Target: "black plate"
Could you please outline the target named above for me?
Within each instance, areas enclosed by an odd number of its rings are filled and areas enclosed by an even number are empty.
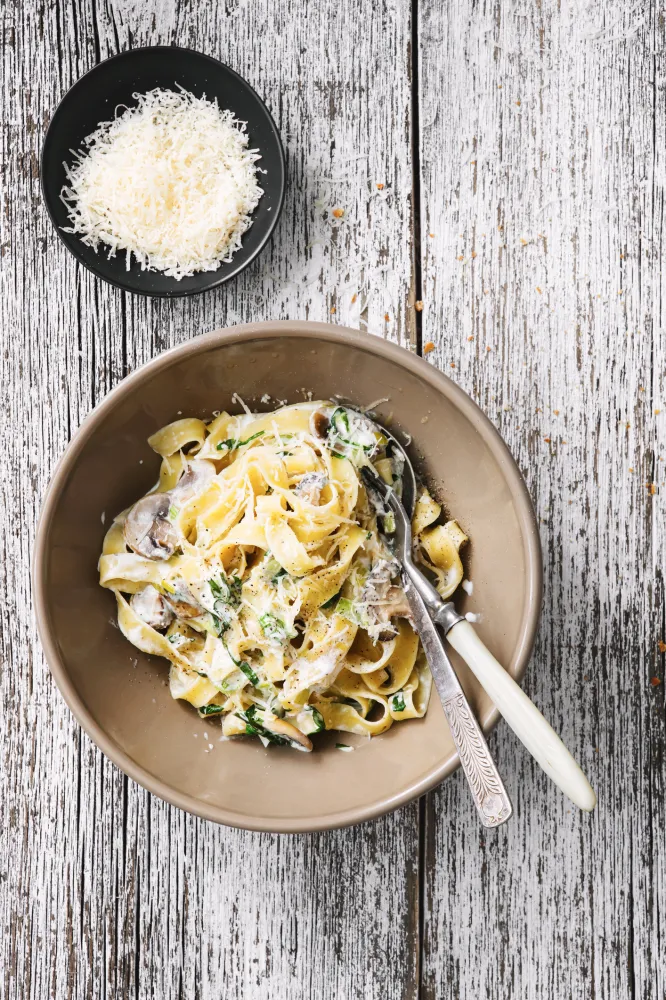
[[[265,104],[245,80],[218,60],[192,50],[175,47],[151,47],[128,51],[98,64],[70,89],[57,108],[45,137],[41,160],[41,180],[44,199],[59,236],[77,259],[99,277],[126,290],[151,296],[177,296],[191,294],[220,285],[242,271],[262,250],[276,225],[283,203],[286,177],[284,151],[276,126]],[[72,163],[71,150],[81,149],[84,139],[103,121],[113,119],[117,105],[135,106],[132,94],[146,92],[156,87],[175,89],[178,84],[198,97],[216,98],[220,107],[231,110],[236,118],[247,123],[250,148],[257,148],[261,154],[259,182],[264,193],[254,213],[252,227],[243,235],[242,244],[230,263],[222,263],[216,271],[199,273],[179,281],[160,272],[143,271],[134,259],[130,269],[126,270],[126,255],[123,251],[109,260],[103,246],[97,254],[77,236],[62,231],[69,223],[66,208],[59,196],[66,179],[63,162]]]

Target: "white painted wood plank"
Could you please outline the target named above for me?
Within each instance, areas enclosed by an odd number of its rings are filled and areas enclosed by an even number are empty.
[[[55,460],[87,412],[123,375],[159,351],[216,326],[257,318],[306,317],[351,323],[406,343],[414,336],[406,306],[411,286],[410,240],[409,63],[410,4],[406,1],[275,4],[269,0],[207,4],[94,0],[55,5],[33,0],[3,10],[3,178],[0,383],[6,417],[0,488],[7,519],[2,537],[2,635],[0,791],[5,821],[0,826],[0,993],[7,1000],[95,997],[172,998],[363,997],[396,1000],[417,996],[418,806],[352,831],[293,838],[247,834],[200,822],[150,797],[111,766],[74,725],[46,669],[31,618],[28,565],[38,506]],[[68,86],[98,60],[128,46],[174,42],[216,54],[245,75],[269,101],[287,142],[290,178],[288,202],[271,249],[236,283],[200,298],[175,303],[134,299],[98,282],[76,265],[56,239],[40,201],[37,162],[48,115]],[[333,221],[330,208],[344,207],[342,222]]]
[[[438,344],[430,358],[476,397],[502,431],[525,474],[540,517],[546,572],[544,620],[525,687],[580,757],[600,795],[594,816],[577,814],[529,761],[505,726],[491,740],[516,808],[512,821],[493,835],[480,830],[460,775],[428,798],[423,998],[651,998],[666,995],[663,914],[666,910],[663,685],[651,687],[650,677],[665,677],[656,641],[663,639],[665,351],[663,321],[664,48],[663,15],[655,4],[490,2],[445,4],[422,0],[419,27],[423,258],[423,339]],[[644,484],[658,483],[654,497]]]

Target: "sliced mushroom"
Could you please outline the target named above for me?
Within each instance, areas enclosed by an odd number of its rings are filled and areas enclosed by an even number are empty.
[[[146,558],[158,560],[169,560],[179,543],[179,535],[177,530],[167,517],[170,506],[170,495],[166,493],[153,493],[141,499],[131,509],[124,524],[124,537],[127,544],[134,552]]]
[[[304,475],[296,487],[293,493],[313,505],[318,505],[322,491],[328,480],[325,474],[321,472],[309,472]]]
[[[212,462],[204,459],[195,459],[189,463],[187,470],[171,491],[171,497],[179,503],[184,503],[210,483],[216,474],[215,466]]]
[[[371,599],[373,595],[378,598],[383,599],[391,588],[393,579],[397,577],[400,571],[400,565],[394,557],[388,558],[380,558],[374,563],[368,575],[363,593],[362,599]]]
[[[401,617],[411,619],[411,610],[402,588],[391,584],[382,599],[376,603],[367,602],[367,615],[370,621],[369,633],[373,639],[385,642],[394,639],[398,634],[398,629],[393,622],[394,618]]]
[[[183,586],[178,586],[175,593],[165,595],[164,599],[172,611],[178,618],[183,619],[195,618],[204,613],[205,609],[195,601],[196,600],[187,588]]]
[[[400,569],[399,563],[394,558],[377,560],[371,568],[360,596],[361,603],[366,603],[372,606],[384,606],[388,603],[393,604],[402,598],[404,602],[404,595],[402,589],[391,582],[398,576]]]
[[[322,439],[326,439],[330,426],[330,421],[328,416],[323,411],[317,410],[312,413],[310,420],[310,427],[314,436]]]
[[[264,728],[278,735],[283,736],[293,743],[298,744],[298,749],[308,752],[312,752],[313,746],[309,738],[294,726],[284,720],[278,718],[268,719],[264,718],[263,724]]]
[[[173,619],[173,612],[168,606],[159,592],[155,587],[149,584],[140,591],[134,594],[130,601],[130,605],[136,614],[148,625],[157,630],[166,629]]]
[[[376,637],[378,641],[383,642],[391,641],[397,637],[398,633],[398,629],[391,623],[385,626],[378,632]]]
[[[402,588],[397,586],[392,586],[389,590],[387,596],[387,603],[382,607],[389,613],[390,617],[410,617],[411,611],[409,604]]]

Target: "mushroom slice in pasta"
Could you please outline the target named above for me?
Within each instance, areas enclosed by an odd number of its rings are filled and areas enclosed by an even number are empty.
[[[216,472],[213,462],[203,459],[194,459],[189,464],[186,471],[171,491],[171,497],[180,503],[184,503],[200,492],[215,478]]]
[[[173,589],[173,593],[169,592],[164,595],[164,599],[177,617],[183,619],[189,619],[198,617],[205,613],[206,609],[195,599],[190,590],[182,581],[178,580],[175,584],[172,584]]]
[[[411,612],[402,588],[392,582],[399,574],[399,565],[395,559],[380,559],[373,566],[367,578],[359,599],[364,611],[365,626],[372,639],[385,642],[394,639],[399,630],[392,620],[397,617],[410,618]]]
[[[137,615],[147,624],[157,630],[166,629],[173,619],[174,614],[158,590],[150,584],[130,597],[130,605]]]
[[[411,610],[401,587],[392,586],[388,591],[384,600],[375,604],[369,602],[366,607],[369,624],[366,628],[371,637],[383,642],[393,639],[398,633],[398,628],[392,619],[399,618],[405,618],[411,620]]]
[[[310,421],[310,429],[315,437],[325,440],[329,431],[330,425],[329,417],[326,412],[317,409],[311,414]]]
[[[321,493],[328,480],[326,475],[321,472],[309,472],[303,476],[294,490],[295,495],[300,497],[309,503],[315,505],[319,504]]]
[[[270,718],[265,715],[263,722],[264,728],[277,735],[285,737],[293,745],[294,743],[298,744],[298,748],[310,753],[314,747],[309,737],[287,721],[276,717]]]
[[[146,496],[137,502],[128,513],[124,526],[124,537],[127,544],[134,552],[146,558],[161,560],[169,559],[175,551],[180,540],[178,531],[168,518],[171,503],[169,494],[155,493]]]

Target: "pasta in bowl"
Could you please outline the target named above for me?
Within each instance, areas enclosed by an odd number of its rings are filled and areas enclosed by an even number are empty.
[[[115,518],[106,535],[99,564],[100,584],[116,594],[119,630],[137,649],[170,661],[169,685],[172,697],[188,702],[203,717],[220,717],[224,736],[257,736],[265,746],[276,744],[311,752],[313,735],[326,729],[376,737],[396,723],[424,716],[431,693],[431,677],[400,583],[399,566],[386,543],[390,515],[375,506],[358,473],[368,463],[400,493],[402,468],[388,441],[362,411],[321,400],[287,406],[270,413],[217,414],[208,422],[191,416],[177,420],[151,435],[148,443],[162,459],[156,487]],[[440,505],[422,487],[413,516],[413,532],[419,557],[433,574],[442,597],[450,596],[463,578],[459,549],[468,538],[455,521],[444,521]]]

